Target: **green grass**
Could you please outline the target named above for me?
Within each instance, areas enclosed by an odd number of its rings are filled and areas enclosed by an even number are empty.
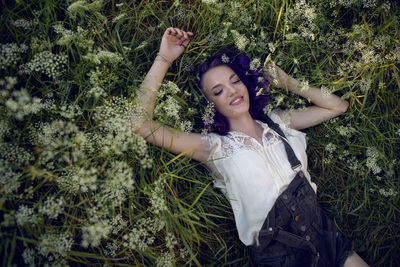
[[[400,81],[399,68],[400,57],[399,6],[393,2],[356,0],[338,3],[334,1],[228,1],[224,4],[207,4],[200,1],[146,1],[82,1],[78,9],[71,7],[72,1],[16,1],[6,3],[1,17],[0,32],[1,44],[13,43],[18,45],[15,53],[9,58],[4,45],[0,50],[0,209],[0,251],[1,266],[59,264],[99,266],[176,265],[247,266],[247,251],[238,238],[229,201],[212,185],[213,177],[199,163],[144,143],[144,139],[122,128],[127,113],[135,111],[135,97],[140,84],[155,58],[164,29],[171,26],[178,27],[195,34],[188,48],[167,73],[165,80],[174,82],[181,90],[173,96],[179,105],[179,118],[171,118],[161,112],[156,119],[175,127],[186,121],[194,124],[193,131],[200,132],[203,107],[192,70],[207,57],[227,45],[235,45],[234,30],[249,40],[244,50],[251,58],[259,58],[263,63],[267,56],[288,73],[317,87],[324,87],[349,101],[349,110],[341,116],[304,131],[307,135],[309,170],[318,188],[318,201],[343,233],[354,241],[356,251],[372,266],[399,266],[400,243],[399,200]],[[310,104],[306,101],[299,101],[299,97],[270,87],[273,108],[300,108]],[[33,66],[28,66],[41,52],[67,56],[67,64],[48,64],[60,75],[50,76],[44,60]],[[21,18],[30,22],[30,27],[26,29],[14,23]],[[337,147],[332,151],[325,149],[330,142]],[[62,25],[64,32],[55,29],[55,25]]]

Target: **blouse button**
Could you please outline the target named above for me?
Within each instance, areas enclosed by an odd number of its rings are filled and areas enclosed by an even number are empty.
[[[285,194],[283,194],[282,197],[285,201],[286,200],[288,199],[288,196]]]
[[[299,220],[299,216],[296,216],[295,219],[296,222],[300,221]]]
[[[296,208],[293,204],[293,206],[291,206],[291,210],[294,211],[296,210]]]
[[[307,241],[310,241],[310,236],[309,235],[305,235],[307,236],[305,237]]]
[[[304,174],[301,170],[299,173],[299,176],[302,178],[304,178]]]
[[[304,232],[306,230],[306,226],[304,225],[303,224],[300,228],[300,230]]]

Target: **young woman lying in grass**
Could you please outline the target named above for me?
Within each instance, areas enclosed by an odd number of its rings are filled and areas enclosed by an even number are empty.
[[[334,224],[316,204],[316,186],[312,181],[307,169],[306,143],[305,134],[299,131],[340,115],[348,110],[348,102],[335,95],[323,96],[320,89],[314,88],[302,90],[299,82],[273,64],[264,69],[250,67],[248,57],[236,51],[231,52],[227,50],[208,59],[197,68],[196,73],[199,79],[199,86],[206,99],[215,106],[216,112],[212,127],[213,132],[204,135],[178,131],[161,125],[151,119],[145,121],[136,131],[149,142],[176,153],[184,153],[188,156],[205,164],[215,175],[215,185],[221,188],[231,204],[240,240],[249,248],[250,264],[258,266],[368,266],[353,249],[353,244],[336,228]],[[152,118],[157,92],[169,67],[185,50],[193,33],[170,27],[166,30],[162,38],[160,50],[141,87],[141,101],[150,118]],[[268,96],[264,93],[270,81],[276,88],[285,88],[311,101],[314,105],[302,110],[286,111],[274,110],[265,115],[263,110],[268,101]]]

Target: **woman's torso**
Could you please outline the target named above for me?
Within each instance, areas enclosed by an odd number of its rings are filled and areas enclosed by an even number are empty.
[[[212,148],[210,155],[210,168],[217,177],[214,184],[222,190],[230,202],[235,216],[235,221],[241,241],[246,245],[251,245],[255,243],[260,229],[269,211],[280,194],[289,184],[299,169],[293,170],[288,162],[286,152],[283,143],[278,134],[262,122],[257,121],[264,129],[263,133],[262,144],[255,139],[242,133],[233,131],[224,136],[210,134],[205,137]],[[268,114],[271,119],[278,124],[285,134],[288,141],[302,165],[301,168],[310,182],[310,176],[307,170],[306,141],[304,133],[287,127],[274,111]],[[316,185],[311,182],[312,187],[316,192]]]

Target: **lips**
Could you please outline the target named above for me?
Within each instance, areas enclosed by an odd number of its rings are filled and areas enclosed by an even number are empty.
[[[241,104],[244,100],[243,97],[239,96],[241,97],[235,97],[230,103],[230,105],[237,105]]]

